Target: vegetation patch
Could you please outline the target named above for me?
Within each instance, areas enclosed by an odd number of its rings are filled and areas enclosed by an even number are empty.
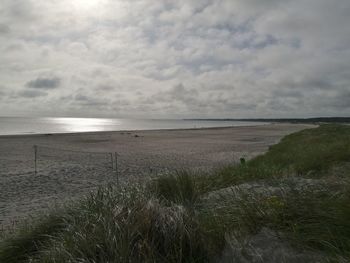
[[[196,177],[199,190],[203,193],[230,186],[246,182],[264,179],[271,179],[294,175],[311,178],[325,176],[329,175],[328,171],[335,166],[343,167],[350,162],[350,125],[325,124],[313,129],[308,129],[286,136],[278,144],[271,146],[268,152],[253,159],[239,164],[226,167],[217,171],[213,174],[200,176]]]

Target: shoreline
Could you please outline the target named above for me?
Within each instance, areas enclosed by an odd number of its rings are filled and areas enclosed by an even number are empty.
[[[3,134],[5,135],[0,134],[0,139],[3,138],[9,138],[13,137],[16,138],[21,137],[44,136],[62,136],[66,135],[70,136],[89,135],[94,135],[112,133],[124,133],[147,132],[151,132],[174,131],[184,131],[201,130],[205,130],[228,129],[236,128],[251,127],[258,127],[262,126],[280,124],[278,123],[267,122],[262,124],[256,125],[251,125],[229,126],[206,127],[192,128],[173,128],[155,129],[151,129],[129,130],[125,130],[103,131],[97,131],[75,132],[68,132],[46,133],[39,133],[17,134]],[[295,124],[293,123],[280,123],[283,124]]]

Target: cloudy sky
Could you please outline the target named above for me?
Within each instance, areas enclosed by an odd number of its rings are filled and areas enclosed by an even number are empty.
[[[0,115],[41,116],[184,118],[199,117],[297,117],[320,116],[350,116],[350,0],[344,0],[140,0],[0,0]]]

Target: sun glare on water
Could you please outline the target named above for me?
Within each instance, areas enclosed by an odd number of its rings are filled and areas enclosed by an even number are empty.
[[[92,118],[52,118],[51,120],[57,125],[59,125],[61,130],[63,130],[66,132],[88,132],[99,131],[108,130],[108,129],[111,124],[118,125],[118,124],[117,120],[106,119]]]

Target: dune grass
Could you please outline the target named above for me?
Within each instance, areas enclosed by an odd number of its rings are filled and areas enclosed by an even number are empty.
[[[156,197],[174,203],[183,205],[187,207],[192,207],[199,201],[200,193],[196,184],[196,179],[194,175],[186,171],[179,171],[174,174],[163,177],[157,178],[150,186],[150,191],[154,193]]]
[[[15,236],[7,239],[1,244],[0,257],[0,262],[26,262],[29,257],[37,253],[37,249],[48,241],[50,237],[56,234],[62,230],[64,225],[63,217],[60,216],[54,213],[39,219],[35,224],[35,226],[31,227],[26,224],[21,227],[18,232]],[[64,212],[68,213],[67,211]]]
[[[331,166],[341,162],[350,160],[350,127],[346,125],[322,125],[316,129],[309,129],[289,135],[282,139],[281,143],[273,146],[267,154],[257,157],[249,163],[254,166],[263,164],[268,166],[272,165],[282,169],[292,169],[299,174],[306,174],[313,171],[315,173],[329,169]]]
[[[230,186],[246,182],[270,178],[279,178],[282,176],[294,174],[306,177],[320,177],[325,174],[331,168],[337,165],[350,161],[350,125],[325,124],[313,129],[308,129],[286,136],[278,144],[271,146],[268,152],[244,163],[225,167],[210,175],[196,176],[197,184],[199,191],[203,193]]]
[[[216,198],[214,203],[209,205],[205,204],[203,209],[200,210],[205,221],[208,214],[210,222],[204,221],[205,227],[208,230],[217,232],[221,234],[229,232],[233,232],[238,236],[242,236],[257,233],[262,227],[266,227],[280,233],[283,238],[291,243],[296,249],[317,251],[333,258],[342,258],[350,261],[350,184],[346,182],[345,191],[334,192],[330,192],[326,186],[320,186],[309,189],[303,189],[293,188],[281,194],[273,194],[275,193],[261,195],[253,192],[242,192],[239,201],[233,198],[233,195],[223,195]],[[212,216],[216,218],[215,224],[212,220]]]
[[[244,236],[255,235],[263,226],[273,230],[297,249],[315,251],[336,262],[346,262],[350,260],[350,184],[347,177],[350,173],[348,168],[343,170],[341,182],[334,187],[327,183],[317,184],[304,189],[290,183],[286,185],[282,182],[282,178],[312,178],[316,180],[331,177],[338,178],[332,169],[350,161],[350,126],[334,125],[323,125],[318,128],[302,131],[285,137],[279,144],[272,146],[267,153],[249,161],[222,169],[210,175],[194,174],[183,171],[170,176],[155,179],[146,186],[137,186],[124,188],[106,187],[61,210],[50,213],[46,216],[22,227],[14,235],[0,242],[0,262],[35,262],[39,263],[50,262],[180,262],[216,262],[222,253],[229,235]],[[272,181],[276,182],[272,185],[282,188],[279,192],[234,190],[229,187],[248,182]],[[214,194],[215,198],[211,198],[209,194]]]
[[[7,240],[1,245],[0,262],[138,262],[207,262],[210,257],[210,252],[207,241],[196,220],[181,206],[168,206],[139,189],[130,189],[126,192],[122,192],[112,186],[100,190],[80,202],[76,207],[76,213],[62,213],[59,217],[45,219],[27,230],[25,234],[21,231],[15,236]]]

